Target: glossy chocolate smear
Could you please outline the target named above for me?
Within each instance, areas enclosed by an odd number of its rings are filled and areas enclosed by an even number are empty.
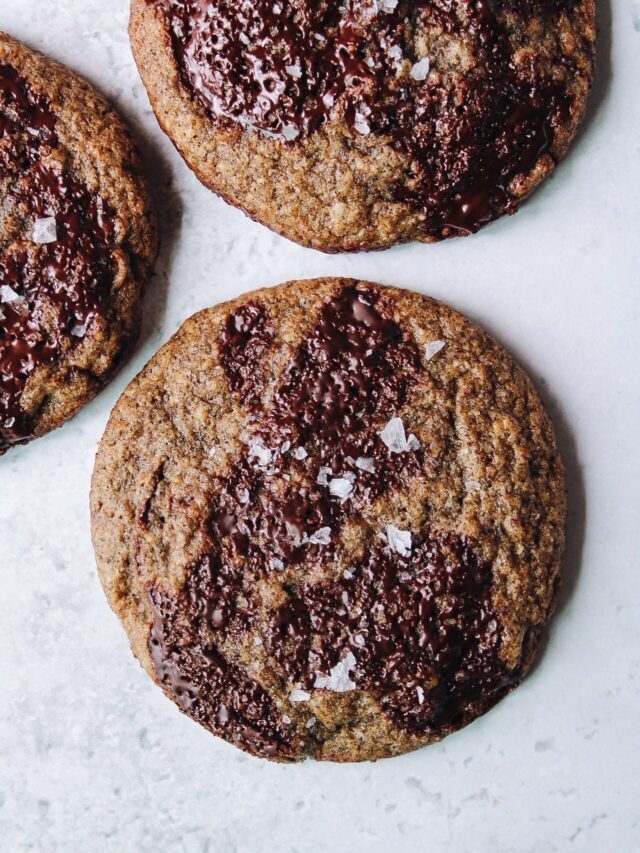
[[[21,407],[20,402],[28,379],[38,367],[53,363],[63,350],[82,340],[92,320],[104,311],[105,298],[113,281],[113,224],[102,200],[68,175],[51,155],[57,145],[55,117],[46,101],[10,65],[0,65],[0,178],[4,192],[2,203],[3,214],[19,222],[23,231],[12,244],[3,246],[0,256],[0,454],[11,445],[32,438],[33,420]],[[34,243],[34,230],[39,220],[53,220],[55,239],[45,243]]]
[[[211,567],[206,559],[194,567],[189,579],[189,589],[181,602],[179,617],[175,600],[165,598],[155,590],[150,595],[156,616],[150,639],[150,649],[158,677],[180,708],[214,733],[253,753],[283,760],[294,757],[295,741],[290,735],[274,702],[266,691],[241,668],[225,657],[216,646],[211,631],[211,614],[199,606],[203,599],[198,588],[202,583],[208,590],[211,580]],[[185,645],[183,619],[198,640]]]
[[[541,14],[552,28],[561,13],[571,10],[574,0],[513,0],[508,3],[489,0],[372,0],[331,3],[326,0],[211,0],[158,0],[170,30],[174,52],[186,86],[190,87],[217,123],[240,126],[294,145],[317,130],[335,111],[344,117],[356,136],[382,135],[406,156],[410,166],[395,196],[424,213],[426,231],[436,236],[474,231],[501,214],[516,210],[507,188],[514,177],[530,170],[538,157],[552,146],[556,122],[567,117],[572,101],[567,91],[570,68],[563,68],[554,79],[531,57],[518,63],[514,57],[514,43],[500,13],[518,15],[523,27]],[[425,26],[435,33],[466,39],[474,56],[473,68],[442,80],[435,60],[417,53],[416,43]]]
[[[264,305],[255,303],[247,303],[228,317],[220,342],[220,359],[233,391],[239,393],[245,402],[255,401],[259,393],[261,382],[264,376],[264,357],[273,340],[273,329],[269,324]]]
[[[266,641],[269,654],[286,681],[313,690],[318,672],[327,676],[348,652],[354,654],[356,686],[376,694],[384,711],[409,732],[426,734],[442,726],[455,726],[472,714],[475,703],[483,708],[510,683],[499,660],[500,630],[492,604],[490,567],[478,560],[472,543],[453,536],[434,536],[416,532],[410,557],[385,548],[382,537],[354,564],[346,565],[340,538],[345,525],[362,522],[362,511],[380,496],[407,486],[429,460],[427,447],[394,454],[380,438],[379,429],[406,404],[422,370],[418,347],[391,315],[393,302],[371,288],[346,286],[325,304],[288,365],[267,410],[256,393],[248,421],[251,431],[246,452],[214,487],[215,503],[208,525],[209,551],[188,570],[185,594],[175,599],[150,591],[155,620],[149,644],[159,677],[169,695],[201,723],[254,753],[286,757],[300,748],[293,740],[313,737],[289,725],[284,733],[264,693],[247,693],[244,674],[237,667],[224,678],[223,648],[245,642],[258,630],[256,588],[261,579],[281,576],[288,601],[270,616]],[[255,305],[239,320],[234,312],[222,332],[221,344],[253,350],[251,332],[258,315],[269,325],[265,310]],[[263,742],[245,741],[232,722],[243,718],[244,698],[250,694],[248,731],[253,732],[264,713]],[[301,581],[313,567],[325,570],[332,564],[348,572],[331,583],[309,586]],[[332,493],[331,483],[336,478],[347,484],[348,495]],[[238,388],[232,371],[228,383],[241,396],[248,392],[244,379]],[[141,508],[141,526],[148,524],[149,500]],[[218,708],[226,708],[221,723]]]
[[[477,559],[473,543],[455,535],[415,536],[410,556],[403,556],[381,546],[367,553],[330,586],[301,586],[292,591],[290,600],[272,615],[268,648],[292,681],[311,690],[350,654],[353,665],[350,676],[358,688],[372,692],[397,724],[419,735],[436,734],[439,729],[458,726],[499,697],[515,678],[507,673],[499,657],[500,631],[492,600],[491,568]]]
[[[399,324],[385,316],[379,305],[380,297],[376,291],[346,286],[338,297],[324,306],[317,325],[306,338],[295,358],[284,373],[282,384],[276,394],[269,420],[284,436],[295,431],[299,442],[312,441],[328,447],[335,447],[363,432],[373,419],[389,412],[393,414],[405,403],[412,382],[420,369],[420,355],[414,342],[405,336]]]

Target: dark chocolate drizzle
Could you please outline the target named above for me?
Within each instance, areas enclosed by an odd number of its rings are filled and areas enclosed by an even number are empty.
[[[379,542],[349,566],[353,574],[318,586],[304,581],[312,567],[345,566],[339,534],[346,523],[362,523],[361,511],[377,497],[409,483],[429,461],[428,448],[399,454],[390,452],[377,433],[405,405],[422,369],[418,346],[390,316],[389,298],[363,286],[345,286],[321,311],[317,323],[305,335],[267,409],[247,383],[260,371],[244,374],[238,387],[235,370],[229,370],[229,386],[251,401],[246,415],[252,431],[248,451],[215,486],[215,504],[209,522],[207,552],[188,569],[186,590],[174,599],[154,588],[149,593],[155,616],[150,646],[160,680],[173,699],[210,730],[253,752],[286,759],[296,753],[292,740],[301,735],[294,725],[283,730],[279,713],[263,690],[224,655],[226,642],[246,642],[254,629],[263,634],[279,678],[312,690],[317,672],[328,673],[348,649],[357,657],[356,683],[377,696],[383,709],[404,729],[421,735],[457,725],[492,702],[510,682],[499,657],[501,632],[492,603],[491,568],[478,558],[473,543],[456,536],[415,532],[412,556],[404,558]],[[231,314],[220,339],[221,352],[229,359],[230,330],[243,329],[237,344],[253,352],[252,333],[261,341],[263,328],[271,325],[265,310],[250,309],[250,318],[262,317],[259,325]],[[287,599],[266,625],[255,622],[259,607],[254,593],[260,579],[280,575]],[[337,499],[321,481],[352,474],[353,490],[344,500]],[[364,471],[355,464],[359,456],[373,460],[375,471]],[[148,500],[141,509],[145,526],[149,510]],[[301,445],[308,455],[301,460],[295,450]],[[256,443],[263,452],[259,460],[253,454]],[[249,690],[248,721],[243,716]],[[223,704],[226,710],[222,720],[216,710]],[[235,667],[226,677],[222,674],[226,665]]]
[[[402,0],[391,11],[376,10],[376,2],[313,0],[157,0],[170,31],[173,48],[185,85],[190,88],[218,124],[239,126],[295,145],[319,129],[335,111],[339,111],[357,136],[373,134],[387,137],[409,162],[402,184],[396,187],[396,200],[407,202],[425,215],[425,232],[441,238],[460,232],[473,232],[504,213],[514,212],[518,203],[507,191],[512,179],[530,170],[538,158],[552,147],[556,125],[567,120],[572,104],[568,65],[553,78],[532,58],[516,64],[513,42],[501,12],[518,16],[525,28],[534,15],[544,17],[548,25],[573,7],[573,0]],[[437,75],[416,81],[409,72],[419,58],[415,52],[415,32],[422,25],[432,25],[446,33],[470,39],[479,60],[470,71],[444,83]]]
[[[0,287],[10,288],[19,299],[0,299],[0,454],[12,445],[33,438],[34,418],[22,409],[20,404],[26,383],[37,367],[54,363],[63,350],[81,340],[88,325],[104,311],[105,299],[113,279],[113,225],[111,216],[101,199],[71,177],[52,154],[57,147],[56,120],[47,101],[26,82],[11,65],[0,65],[0,177],[4,191],[2,203],[3,214],[20,222],[25,231],[19,242],[0,247]],[[35,220],[55,216],[57,237],[55,242],[38,245],[30,242]]]

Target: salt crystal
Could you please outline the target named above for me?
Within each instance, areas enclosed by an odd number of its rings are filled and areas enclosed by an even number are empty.
[[[245,504],[249,503],[250,495],[248,489],[243,489],[238,492],[238,499],[241,504]]]
[[[323,527],[314,533],[307,539],[310,544],[323,545],[329,545],[331,540],[331,527]]]
[[[331,476],[333,472],[330,467],[322,466],[319,471],[316,482],[321,485],[325,486],[329,486],[329,476]]]
[[[7,303],[11,303],[17,301],[21,299],[20,295],[8,285],[0,285],[0,301]]]
[[[406,438],[405,429],[401,418],[396,417],[391,419],[385,427],[380,433],[380,437],[388,448],[393,452],[398,453],[416,450],[420,448],[420,443],[414,435],[410,435],[408,439]]]
[[[286,725],[292,724],[291,723],[291,718],[286,714],[284,714],[282,718],[283,723]]]
[[[397,63],[402,62],[403,56],[402,48],[398,45],[393,45],[388,51],[389,57]]]
[[[360,457],[355,462],[356,467],[362,470],[373,474],[376,470],[374,461],[372,458]]]
[[[416,451],[420,448],[420,444],[415,435],[411,434],[408,438],[406,444],[406,451]]]
[[[353,641],[355,645],[362,648],[365,644],[365,640],[363,636],[361,635],[356,635],[353,637]]]
[[[397,552],[402,556],[407,556],[410,554],[412,545],[412,536],[410,531],[404,531],[399,529],[390,523],[386,528],[386,538],[390,549]]]
[[[330,494],[344,500],[349,497],[349,496],[353,490],[352,482],[343,477],[344,478],[336,478],[331,480],[329,484],[329,490]]]
[[[218,451],[217,447],[214,446],[210,448],[208,456],[212,457],[216,455]]]
[[[425,345],[425,357],[427,361],[431,360],[434,356],[444,348],[445,342],[441,340],[435,340]]]
[[[253,643],[255,646],[259,646],[262,645],[262,641],[260,637],[256,636],[255,635],[253,639]]]
[[[288,452],[288,451],[291,447],[291,442],[289,441],[285,441],[282,445],[280,449],[283,454]]]
[[[376,0],[378,10],[387,13],[391,13],[395,11],[398,1],[399,0]]]
[[[309,693],[303,690],[297,689],[293,689],[289,695],[289,700],[293,703],[298,703],[305,702],[309,701],[310,697]]]
[[[293,125],[287,125],[281,130],[282,135],[286,140],[291,141],[295,140],[299,136],[300,130]]]
[[[55,217],[40,218],[35,220],[32,235],[33,242],[40,244],[45,244],[57,241],[57,234],[56,221]]]
[[[353,573],[352,571],[347,569],[348,570],[344,570],[343,575],[344,578],[346,579],[350,579],[353,577]]]
[[[300,460],[304,460],[308,455],[308,454],[304,447],[300,446],[293,451],[293,455],[295,459]]]
[[[226,723],[229,718],[229,714],[226,707],[223,703],[218,710],[218,718],[221,723]]]
[[[272,460],[272,451],[264,446],[262,439],[253,439],[249,448],[249,457],[257,460],[259,466],[263,467],[269,465]]]
[[[346,472],[341,476],[348,481],[353,484],[356,480],[356,475],[352,472]]]
[[[353,124],[356,131],[360,134],[364,136],[369,135],[371,131],[370,125],[364,116],[360,112],[356,112],[355,118]]]
[[[300,67],[296,65],[289,65],[285,67],[285,71],[286,70],[288,74],[296,79],[300,78],[302,75],[302,71]]]
[[[317,672],[314,687],[325,689],[338,693],[353,691],[357,686],[350,676],[350,671],[354,669],[356,662],[354,655],[349,651],[330,671],[329,676]]]
[[[410,76],[417,81],[425,80],[430,70],[430,62],[428,57],[424,57],[414,64],[410,72]]]
[[[80,323],[73,326],[71,330],[71,334],[76,337],[83,338],[86,334],[88,326],[87,323],[81,324]]]
[[[424,702],[424,691],[422,687],[417,685],[416,690],[418,697],[419,704],[423,704]]]
[[[306,728],[310,728],[314,726],[317,721],[316,717],[312,716],[307,720],[306,724]]]
[[[274,557],[271,561],[271,565],[275,570],[280,571],[284,570],[284,563],[280,558]]]

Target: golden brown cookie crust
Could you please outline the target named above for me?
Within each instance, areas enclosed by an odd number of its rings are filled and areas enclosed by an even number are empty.
[[[17,305],[27,306],[40,339],[51,333],[56,349],[41,359],[35,346],[35,367],[21,381],[11,402],[22,424],[5,435],[4,449],[41,435],[61,425],[91,399],[108,380],[132,346],[139,332],[141,293],[150,275],[157,250],[156,219],[136,148],[128,130],[104,98],[68,68],[31,49],[6,34],[0,33],[0,63],[21,97],[38,103],[51,127],[35,130],[23,126],[10,97],[4,118],[14,129],[0,141],[0,246],[3,284],[11,283],[10,299],[20,295]],[[52,194],[45,188],[46,179],[60,195],[71,192],[86,195],[87,203],[95,206],[95,228],[109,234],[95,255],[109,255],[109,272],[102,285],[105,289],[95,310],[86,310],[87,329],[70,331],[71,321],[61,319],[63,312],[74,313],[68,302],[60,308],[44,287],[37,293],[35,272],[28,281],[29,269],[67,252],[70,256],[71,277],[76,274],[77,243],[61,244],[68,232],[58,220],[58,242],[38,245],[32,236],[35,217],[54,212],[35,213],[29,198],[45,208]],[[27,166],[20,168],[8,149],[14,143],[28,151]],[[80,283],[72,299],[86,296]],[[5,357],[11,360],[11,346],[5,339]],[[14,277],[9,279],[8,265],[14,263]],[[38,148],[28,149],[29,137]],[[87,240],[91,241],[91,227],[87,226]]]
[[[464,227],[436,226],[429,220],[433,209],[402,200],[416,191],[412,157],[387,134],[359,135],[336,111],[323,126],[295,145],[215,122],[185,81],[173,50],[168,28],[160,10],[161,0],[132,0],[130,30],[133,52],[158,121],[200,180],[228,201],[273,230],[301,244],[329,252],[376,249],[414,240],[429,242],[467,232]],[[566,103],[553,120],[552,143],[542,143],[540,156],[530,156],[521,170],[510,175],[501,200],[483,222],[513,211],[553,169],[566,152],[584,113],[592,75],[595,38],[595,0],[567,3],[560,13],[535,10],[521,18],[508,12],[508,3],[500,7],[499,19],[509,36],[515,64],[524,68],[533,63],[557,87],[559,95],[547,95],[550,101],[560,98]],[[446,33],[440,24],[420,29],[414,38],[416,55],[431,55],[430,85],[441,87],[440,99],[455,99],[459,82],[481,74],[486,59],[466,37]]]
[[[399,754],[437,740],[486,711],[526,674],[555,601],[563,555],[565,511],[564,471],[549,420],[527,376],[487,334],[448,306],[410,291],[341,279],[299,281],[252,293],[190,317],[125,391],[111,415],[96,459],[91,498],[93,539],[100,576],[110,604],[123,623],[137,659],[174,701],[202,724],[249,752],[278,760],[369,760]],[[469,661],[479,659],[486,674],[460,699],[435,699],[437,679],[453,693],[459,674],[414,677],[414,650],[399,654],[405,685],[379,673],[385,654],[366,660],[366,647],[379,641],[376,612],[383,621],[396,605],[381,592],[383,575],[406,603],[412,636],[415,600],[449,601],[452,621],[470,619],[482,636],[473,636]],[[342,414],[349,428],[338,435],[323,434],[322,406],[296,397],[301,387],[321,388],[314,371],[331,347],[318,331],[321,317],[352,316],[363,300],[380,319],[383,338],[376,339],[350,377],[367,376],[374,358],[379,393],[364,389],[363,412]],[[291,614],[297,606],[325,623],[330,590],[352,602],[346,620],[365,602],[362,648],[340,623],[336,633],[356,657],[355,688],[336,693],[315,684],[316,673],[297,662]],[[265,533],[263,515],[278,525],[284,495],[312,495],[305,545],[284,543],[285,533]],[[255,458],[255,431],[263,429],[265,417],[272,419],[264,437],[290,435],[292,446],[274,450],[268,475]],[[353,473],[353,492],[343,503],[314,482],[328,460],[336,479],[344,468]],[[400,417],[420,448],[391,453],[379,435],[392,417]],[[456,581],[448,594],[418,584],[420,560]],[[315,668],[327,677],[337,661],[321,630],[309,640],[318,651]],[[412,555],[407,566],[389,539],[389,525],[412,533]],[[239,558],[233,543],[245,511],[257,544]],[[368,475],[347,455],[353,441],[375,460],[378,475]],[[258,315],[262,324],[228,350],[229,330]],[[330,527],[329,544],[316,545],[308,537],[322,519]],[[209,663],[196,673],[204,657],[176,658],[180,643],[185,653],[206,647]],[[213,650],[228,672],[221,688],[211,664]],[[202,602],[218,582],[223,590],[217,605]],[[303,434],[306,458],[293,456]],[[303,350],[307,373],[301,376],[297,360]],[[291,690],[303,690],[308,699],[294,702]],[[370,327],[354,320],[356,338]],[[230,528],[219,520],[237,514]],[[456,634],[447,653],[456,656]],[[477,576],[481,585],[463,590]],[[396,635],[387,648],[398,652]],[[228,607],[229,621],[216,614]]]

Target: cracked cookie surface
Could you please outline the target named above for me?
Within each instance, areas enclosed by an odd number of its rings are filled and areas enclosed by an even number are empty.
[[[182,710],[217,735],[255,755],[283,761],[304,759],[355,761],[395,755],[438,740],[487,711],[525,676],[555,602],[563,551],[565,507],[563,469],[549,420],[528,378],[490,337],[449,307],[415,293],[346,278],[292,282],[203,311],[187,321],[127,389],[113,411],[99,449],[91,490],[93,538],[102,584],[141,664]]]
[[[72,72],[0,32],[0,454],[58,427],[94,396],[121,361],[139,333],[141,292],[150,274],[157,245],[155,221],[135,147],[127,130],[103,98]]]
[[[326,251],[373,249],[413,240],[427,242],[472,233],[502,215],[513,213],[564,155],[584,113],[593,67],[595,28],[595,0],[347,0],[341,4],[318,0],[213,0],[132,0],[130,32],[134,54],[158,120],[199,179],[234,205],[289,239]]]

